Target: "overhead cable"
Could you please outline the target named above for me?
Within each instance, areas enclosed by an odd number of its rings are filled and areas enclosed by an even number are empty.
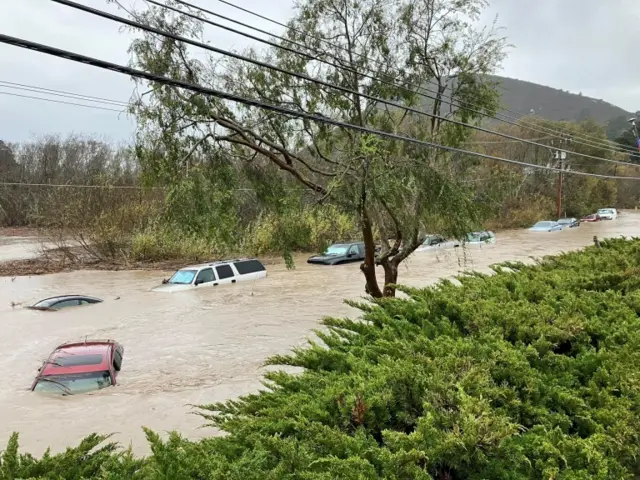
[[[0,91],[0,95],[24,98],[43,101],[54,103],[76,106],[94,109],[101,110],[123,113],[122,109],[118,110],[118,109],[103,107],[96,105],[91,105],[52,99],[28,95],[24,95],[11,92],[6,92]]]
[[[142,23],[68,0],[49,0],[87,13],[120,23],[187,44],[210,51],[283,74],[340,91],[376,102],[397,108],[419,115],[425,116],[486,133],[544,148],[551,150],[550,146],[503,133],[497,132],[478,126],[472,125],[456,120],[436,115],[391,101],[341,86],[300,73],[295,72],[258,60],[213,46]],[[635,167],[639,167],[639,164],[608,159],[591,155],[570,151],[566,151],[572,155],[604,162]]]
[[[112,104],[118,106],[127,106],[128,102],[109,99],[105,98],[65,91],[25,84],[10,81],[0,80],[0,87],[22,90],[31,91],[38,93],[50,94],[56,96],[89,101],[97,103]]]
[[[544,131],[538,130],[524,122],[519,118],[499,113],[495,115],[502,116],[512,121],[503,120],[497,117],[491,117],[497,120],[514,125],[528,128],[539,133],[556,134],[557,138],[563,138],[567,136],[577,137],[581,137],[594,143],[591,147],[600,148],[598,144],[607,146],[616,150],[613,151],[627,150],[631,153],[637,153],[636,149],[610,140],[605,141],[589,135],[577,132],[573,132],[566,130],[554,130],[558,128],[555,124],[553,130],[549,127],[536,125],[537,128],[544,129]],[[316,35],[311,35],[307,32],[303,32],[283,23],[225,0],[217,0],[222,3],[249,14],[290,30],[294,32],[310,36],[324,43],[332,48],[347,51],[346,48]],[[308,49],[309,47],[302,45],[285,38],[260,30],[193,4],[183,0],[173,0],[178,3],[216,16],[227,20],[267,34],[274,37]],[[439,93],[419,85],[409,85],[411,87],[440,95]],[[444,101],[442,102],[468,111],[472,111],[470,108],[457,104]],[[512,110],[505,108],[504,111],[510,112],[522,117],[526,116]],[[356,52],[352,52],[359,57],[363,57],[362,53]],[[474,104],[469,102],[461,102],[463,103],[474,107]],[[318,52],[331,55],[330,53],[324,51],[316,50]],[[380,65],[383,65],[380,61],[371,60]],[[427,98],[434,98],[426,95]],[[513,123],[518,121],[522,123]],[[453,97],[442,95],[451,98]]]
[[[211,88],[205,87],[117,64],[46,45],[3,34],[0,34],[0,43],[7,44],[103,69],[112,71],[164,85],[176,87],[186,90],[282,114],[290,117],[306,119],[318,123],[322,123],[395,140],[403,141],[422,146],[441,150],[529,168],[604,179],[627,180],[640,181],[640,177],[630,177],[600,174],[565,169],[524,162],[466,150],[460,148],[443,145],[398,134],[351,124],[323,116],[290,109]]]

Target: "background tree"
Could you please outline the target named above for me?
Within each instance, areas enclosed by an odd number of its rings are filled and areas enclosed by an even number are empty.
[[[189,82],[207,85],[294,110],[317,114],[365,128],[379,129],[456,147],[470,134],[468,129],[408,113],[402,109],[371,100],[371,96],[409,106],[419,106],[431,113],[470,122],[479,120],[466,110],[444,109],[441,100],[446,91],[460,102],[474,102],[477,108],[492,114],[497,107],[497,93],[482,76],[494,70],[504,56],[505,41],[496,35],[495,28],[475,29],[485,2],[481,0],[408,0],[392,3],[381,0],[300,1],[287,28],[288,47],[293,41],[305,55],[277,49],[249,50],[246,55],[289,71],[321,80],[325,85],[238,60],[212,57],[198,61],[184,43],[145,33],[131,47],[136,67]],[[365,276],[367,292],[376,297],[393,295],[399,264],[421,244],[425,229],[460,236],[476,222],[472,195],[452,178],[456,162],[442,150],[421,148],[403,141],[391,141],[352,130],[338,128],[162,86],[144,85],[145,92],[132,108],[139,120],[138,153],[150,179],[175,185],[183,181],[191,158],[198,152],[208,152],[203,158],[216,158],[219,163],[208,176],[217,179],[218,169],[235,171],[235,182],[223,181],[219,188],[257,183],[276,191],[296,183],[312,192],[319,203],[333,203],[358,216],[365,246],[365,260],[361,267]],[[158,7],[132,13],[138,20],[185,36],[202,36],[203,24],[192,16],[178,15]],[[419,104],[416,85],[437,84],[439,93],[427,104]],[[376,277],[376,264],[384,268],[384,287],[380,287]],[[382,243],[382,252],[375,257],[376,236]]]

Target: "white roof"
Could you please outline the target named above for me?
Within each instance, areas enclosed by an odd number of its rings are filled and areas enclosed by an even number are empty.
[[[202,268],[221,265],[226,264],[242,261],[255,260],[260,261],[256,258],[236,258],[238,259],[233,259],[214,261],[201,264],[197,264],[183,267],[178,270],[181,270],[202,269]]]

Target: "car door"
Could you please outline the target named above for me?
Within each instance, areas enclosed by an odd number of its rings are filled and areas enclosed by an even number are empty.
[[[350,246],[347,252],[347,261],[356,261],[361,259],[360,248],[359,250],[359,245],[355,244]]]
[[[199,286],[213,286],[217,284],[215,276],[212,267],[206,267],[199,271],[194,282],[194,286],[198,287]]]
[[[233,270],[229,264],[223,264],[215,267],[217,275],[219,280],[218,283],[223,284],[232,283],[236,282],[235,274]]]

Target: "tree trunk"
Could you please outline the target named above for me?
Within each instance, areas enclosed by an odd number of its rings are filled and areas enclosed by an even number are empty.
[[[398,267],[396,263],[392,260],[386,259],[382,264],[385,274],[385,279],[383,291],[383,297],[395,297],[396,289],[391,285],[395,285],[397,283],[398,273]]]
[[[365,277],[365,290],[367,294],[377,298],[383,297],[383,292],[381,291],[377,281],[375,261],[375,245],[371,223],[369,216],[366,209],[362,209],[361,215],[363,239],[365,246],[365,259],[360,268]]]

